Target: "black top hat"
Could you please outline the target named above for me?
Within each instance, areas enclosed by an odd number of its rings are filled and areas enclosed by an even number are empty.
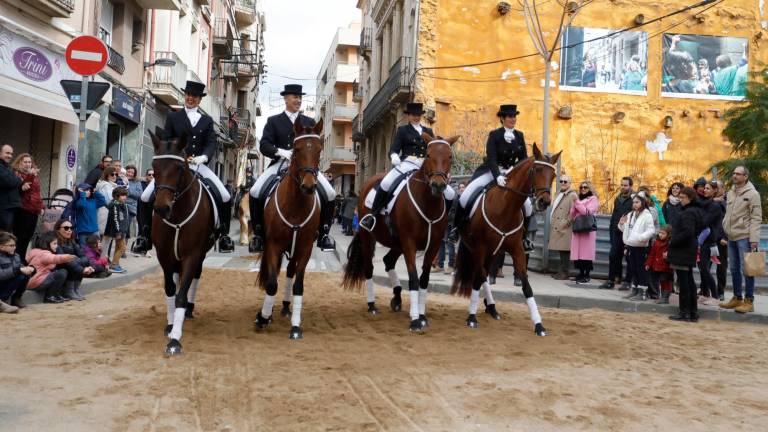
[[[189,94],[196,96],[200,96],[201,97],[206,96],[205,89],[205,84],[193,81],[187,81],[184,89],[182,89],[183,92]]]
[[[290,94],[298,95],[301,96],[306,94],[302,92],[302,85],[298,84],[286,84],[284,87],[284,91],[281,92],[280,95],[283,96]]]
[[[516,116],[520,113],[517,110],[517,106],[513,104],[507,104],[505,105],[500,105],[500,108],[497,114],[498,117],[511,116]]]
[[[405,113],[407,114],[420,115],[424,114],[423,105],[422,103],[407,103],[404,112]]]

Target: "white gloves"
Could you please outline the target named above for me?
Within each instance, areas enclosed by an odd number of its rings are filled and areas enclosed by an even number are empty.
[[[401,160],[398,154],[392,153],[390,156],[391,162],[393,166],[399,166],[401,162]]]
[[[292,156],[292,150],[278,149],[277,148],[276,155],[287,160],[290,160]]]
[[[506,184],[506,177],[503,175],[499,175],[496,179],[496,181],[499,186],[504,187]]]
[[[192,164],[196,165],[200,165],[204,164],[208,162],[208,157],[204,155],[200,155],[202,156],[197,156],[192,158],[191,163]]]

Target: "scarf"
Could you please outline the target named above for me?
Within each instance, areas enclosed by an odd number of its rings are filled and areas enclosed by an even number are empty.
[[[680,200],[676,197],[671,195],[669,196],[668,197],[668,202],[672,205],[676,206],[680,204]]]
[[[583,200],[593,195],[591,191],[589,191],[585,194],[579,194],[579,200]]]

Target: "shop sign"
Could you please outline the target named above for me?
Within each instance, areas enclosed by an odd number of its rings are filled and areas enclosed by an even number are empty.
[[[111,108],[112,113],[116,114],[136,124],[140,123],[141,111],[141,101],[136,99],[118,87],[114,86],[112,94],[113,96],[113,102]]]
[[[58,95],[65,96],[58,82],[64,79],[78,79],[79,77],[70,70],[66,63],[63,55],[54,52],[47,48],[40,45],[0,24],[0,74],[21,82],[46,90]]]
[[[66,165],[68,170],[71,171],[76,167],[77,156],[77,152],[74,146],[70,144],[67,148],[65,158],[66,156]]]
[[[15,50],[13,56],[14,65],[19,72],[26,77],[34,81],[46,81],[52,76],[53,68],[50,62],[43,53],[34,48],[25,46]]]

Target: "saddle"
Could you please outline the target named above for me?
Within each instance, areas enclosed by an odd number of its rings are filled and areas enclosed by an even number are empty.
[[[383,214],[388,215],[392,210],[395,201],[406,184],[405,180],[418,171],[412,171],[404,174],[400,174],[393,182],[392,187],[393,192],[389,196],[389,198],[382,212]],[[371,208],[376,195],[380,189],[380,180],[368,193],[365,198],[364,204],[369,209]]]
[[[473,194],[469,196],[466,207],[465,208],[471,210],[466,214],[470,217],[473,216],[477,206],[479,202],[478,198],[492,188],[495,184],[495,180],[493,180],[484,186],[484,187],[476,189]]]
[[[213,205],[214,221],[216,228],[218,228],[221,222],[219,219],[219,211],[224,205],[223,200],[217,188],[212,181],[201,176],[197,178],[199,178],[206,191],[211,199]]]

